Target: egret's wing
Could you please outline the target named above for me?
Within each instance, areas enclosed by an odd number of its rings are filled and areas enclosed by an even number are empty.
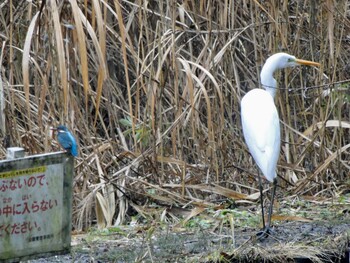
[[[276,174],[275,170],[280,150],[280,130],[278,113],[272,97],[264,90],[257,89],[249,92],[243,99],[241,105],[241,114],[244,137],[250,151],[255,161],[267,179],[272,181]]]

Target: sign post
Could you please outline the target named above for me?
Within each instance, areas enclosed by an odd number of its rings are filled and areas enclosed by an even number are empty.
[[[58,152],[31,156],[22,158],[0,161],[0,262],[10,262],[18,260],[23,260],[60,253],[70,252],[71,234],[72,198],[72,184],[74,168],[74,157],[64,152]]]

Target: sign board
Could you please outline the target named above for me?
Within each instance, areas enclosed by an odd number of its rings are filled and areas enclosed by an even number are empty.
[[[60,152],[31,156],[17,159],[0,161],[0,261],[2,262],[27,259],[57,253],[64,253],[70,251],[71,235],[71,223],[72,183],[74,167],[74,158],[65,152]]]

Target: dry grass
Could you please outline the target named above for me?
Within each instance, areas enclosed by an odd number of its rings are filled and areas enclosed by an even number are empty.
[[[58,150],[57,144],[50,136],[49,127],[58,123],[67,124],[79,140],[80,156],[76,161],[74,208],[74,227],[80,229],[89,226],[96,218],[100,226],[124,223],[133,212],[143,213],[140,206],[149,202],[165,205],[185,205],[189,204],[214,205],[216,201],[208,198],[211,192],[207,184],[214,184],[217,196],[245,197],[256,192],[256,169],[242,138],[239,110],[239,101],[248,90],[259,85],[259,72],[264,61],[269,55],[279,51],[285,51],[298,57],[321,62],[322,68],[299,68],[279,73],[280,90],[276,100],[282,124],[282,149],[278,168],[281,187],[290,192],[311,196],[339,197],[347,191],[350,168],[350,148],[349,66],[350,54],[349,41],[350,29],[348,1],[326,1],[316,6],[316,1],[129,1],[125,0],[105,1],[29,1],[5,0],[0,5],[0,63],[1,67],[0,88],[5,91],[1,101],[1,138],[15,146],[23,146],[30,154]],[[7,144],[0,149],[3,156]]]
[[[335,262],[334,259],[343,256],[338,254],[340,249],[339,247],[335,248],[329,248],[325,251],[324,247],[320,248],[316,246],[311,246],[300,244],[292,243],[288,243],[269,247],[263,247],[258,245],[252,246],[247,246],[244,248],[236,251],[230,256],[235,259],[237,258],[243,262],[248,262],[253,260],[256,262],[262,261],[263,262],[293,262],[307,260],[310,262],[318,263],[327,262]],[[226,262],[223,259],[222,262]]]

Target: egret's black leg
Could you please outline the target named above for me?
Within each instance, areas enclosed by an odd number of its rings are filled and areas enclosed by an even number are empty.
[[[277,178],[274,178],[273,185],[273,187],[271,195],[271,201],[269,211],[268,218],[267,229],[269,229],[271,224],[271,217],[273,212],[273,208],[274,200],[277,184]]]
[[[257,235],[259,239],[266,238],[272,231],[270,227],[271,225],[271,219],[273,211],[273,206],[274,200],[277,184],[277,179],[275,178],[273,182],[273,187],[271,195],[271,201],[268,216],[268,221],[266,226],[264,226],[262,230],[257,233]]]
[[[265,223],[264,212],[263,197],[263,190],[262,181],[260,176],[260,172],[258,170],[259,189],[260,191],[260,201],[261,203],[262,217],[263,226],[264,230],[266,226]]]
[[[265,215],[264,211],[263,194],[263,190],[262,181],[260,176],[260,172],[258,171],[259,188],[260,192],[260,199],[262,215],[263,228],[256,234],[259,239],[263,238],[267,236],[266,231],[265,217],[263,216]]]

